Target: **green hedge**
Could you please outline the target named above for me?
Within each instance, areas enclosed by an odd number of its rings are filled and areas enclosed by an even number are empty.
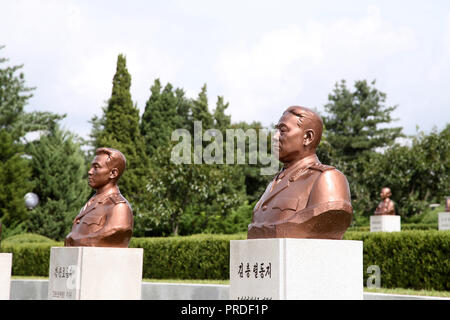
[[[13,253],[12,271],[12,275],[29,276],[48,276],[50,255],[50,248],[56,245],[49,243],[21,243],[19,244],[2,242],[1,247],[1,252],[8,252]]]
[[[436,223],[402,223],[401,225],[401,229],[402,231],[415,230],[438,230],[438,224]],[[357,226],[353,227],[349,227],[348,232],[353,231],[361,231],[370,232],[370,226]]]
[[[143,277],[157,279],[229,279],[229,244],[230,240],[241,239],[246,239],[246,234],[239,235],[198,235],[182,237],[156,238],[133,238],[129,247],[136,247],[144,249],[144,264]]]
[[[348,231],[343,238],[347,240],[360,240],[364,242],[363,248],[364,256],[364,285],[366,285],[367,277],[371,275],[366,272],[367,268],[372,265],[379,266],[381,273],[381,286],[387,288],[433,289],[436,290],[450,290],[450,231],[434,231],[410,230],[412,231],[392,232],[352,232]]]
[[[388,233],[382,232],[375,233],[350,231],[346,232],[344,239],[349,240],[360,240],[364,242],[364,286],[369,275],[365,272],[370,265],[376,265],[380,267],[381,273],[381,286],[387,288],[398,288],[450,290],[450,231],[426,231],[417,230]],[[229,279],[229,240],[246,239],[245,233],[236,235],[200,235],[181,237],[155,238],[132,238],[130,247],[144,248],[144,257],[143,278],[164,279]],[[1,246],[2,252],[13,252],[13,275],[42,276],[48,276],[50,249],[55,244],[47,243],[14,244],[4,241]]]

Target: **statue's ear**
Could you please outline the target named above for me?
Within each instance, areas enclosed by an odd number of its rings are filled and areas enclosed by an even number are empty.
[[[118,175],[119,172],[117,168],[113,168],[110,172],[109,178],[112,179],[116,179]]]
[[[304,145],[307,146],[311,144],[314,140],[315,136],[315,133],[313,129],[308,129],[305,131],[304,138]]]

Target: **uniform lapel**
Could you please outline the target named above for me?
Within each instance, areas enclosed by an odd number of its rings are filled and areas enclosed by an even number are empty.
[[[269,189],[267,193],[265,194],[265,198],[261,205],[263,205],[269,201],[275,196],[288,187],[290,183],[289,180],[290,179],[285,178],[278,182],[277,183],[275,179],[272,183],[272,184],[276,183],[274,184],[276,185],[271,187],[272,190]]]

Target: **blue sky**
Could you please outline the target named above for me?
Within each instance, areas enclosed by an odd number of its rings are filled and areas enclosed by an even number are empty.
[[[214,108],[218,95],[223,95],[230,104],[228,111],[234,121],[260,121],[265,125],[276,122],[285,108],[291,105],[303,105],[322,110],[336,82],[345,79],[350,87],[359,79],[376,80],[376,87],[387,94],[387,105],[399,105],[393,116],[399,119],[394,125],[402,126],[406,134],[415,134],[417,125],[427,133],[435,126],[441,130],[450,119],[450,1],[250,1],[136,1],[0,0],[0,44],[7,46],[0,53],[10,59],[10,64],[23,64],[27,84],[36,88],[27,110],[42,110],[68,114],[63,126],[86,138],[90,130],[89,118],[99,115],[110,93],[118,53],[125,53],[132,80],[131,96],[142,112],[153,82],[157,78],[183,88],[189,97],[196,97],[203,84],[207,83],[210,109]]]

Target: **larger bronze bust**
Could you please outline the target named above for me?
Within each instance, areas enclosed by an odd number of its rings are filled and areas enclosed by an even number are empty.
[[[332,166],[321,164],[316,155],[316,149],[321,139],[323,124],[321,117],[316,112],[304,107],[295,106],[287,108],[276,126],[277,130],[273,138],[274,146],[273,151],[278,154],[279,161],[283,163],[283,167],[270,183],[253,210],[252,222],[248,228],[248,239],[269,238],[303,238],[326,239],[342,239],[344,233],[351,223],[353,210],[351,205],[349,185],[346,178],[342,173]]]
[[[117,182],[125,169],[126,164],[126,160],[124,156],[120,151],[110,148],[100,148],[96,150],[96,155],[91,164],[91,167],[88,173],[88,182],[90,187],[97,191],[89,200],[81,210],[74,220],[71,232],[67,236],[65,240],[65,246],[123,247],[124,248],[128,247],[133,228],[133,216],[131,207],[126,199],[122,196],[118,187]]]

